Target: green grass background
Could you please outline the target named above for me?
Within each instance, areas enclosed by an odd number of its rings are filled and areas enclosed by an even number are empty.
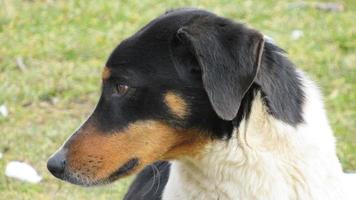
[[[0,199],[121,199],[131,179],[121,180],[109,186],[90,188],[83,188],[56,180],[46,171],[46,160],[80,124],[90,112],[97,101],[100,88],[100,72],[110,52],[123,39],[131,35],[140,27],[170,8],[191,6],[205,8],[224,16],[245,22],[275,39],[278,44],[289,52],[290,58],[318,82],[323,92],[329,118],[338,141],[338,154],[346,171],[356,170],[356,41],[356,1],[336,1],[345,5],[345,12],[329,12],[308,8],[293,8],[290,1],[258,0],[254,1],[242,0],[190,0],[155,1],[151,0],[107,0],[103,1],[85,0],[49,0],[45,1],[29,0],[0,0],[0,104],[6,105],[10,112],[8,118],[0,117],[0,151],[5,155],[0,161]],[[12,160],[25,161],[35,167],[44,178],[42,182],[35,185],[4,177],[5,165]],[[297,41],[292,41],[291,32],[296,29],[304,31],[304,35]],[[16,64],[16,60],[20,56],[28,68],[22,72]]]

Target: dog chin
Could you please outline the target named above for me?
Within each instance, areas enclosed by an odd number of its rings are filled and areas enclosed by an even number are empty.
[[[64,174],[63,177],[60,177],[62,180],[70,183],[76,185],[78,185],[86,187],[103,185],[113,182],[108,179],[96,180],[95,180],[89,177],[81,176],[81,175],[77,173],[72,173],[68,172]]]
[[[119,168],[110,175],[107,177],[102,179],[96,180],[89,177],[83,176],[82,174],[74,172],[71,172],[67,170],[63,175],[62,177],[57,177],[65,181],[69,182],[73,184],[87,187],[103,185],[111,183],[121,178],[131,174],[136,169],[139,164],[139,160],[137,158],[133,158]]]

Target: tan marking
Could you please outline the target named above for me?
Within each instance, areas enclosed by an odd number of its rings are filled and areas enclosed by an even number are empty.
[[[188,112],[188,107],[186,103],[183,98],[173,92],[170,91],[165,94],[164,100],[167,105],[168,106],[172,113],[181,118],[183,118],[187,116]]]
[[[69,145],[69,149],[67,157],[69,167],[72,171],[81,173],[93,180],[100,180],[106,178],[132,158],[139,158],[139,164],[130,174],[138,171],[147,165],[159,160],[176,159],[182,156],[197,156],[202,149],[211,140],[208,136],[196,130],[179,130],[169,126],[163,122],[155,121],[141,121],[132,124],[123,131],[116,133],[100,133],[94,128],[82,128],[80,133],[73,139]]]
[[[107,80],[111,75],[111,72],[109,68],[108,67],[104,67],[103,71],[102,72],[102,78],[103,80]]]

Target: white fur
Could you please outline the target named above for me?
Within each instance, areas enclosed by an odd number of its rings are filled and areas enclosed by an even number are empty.
[[[339,161],[336,155],[335,140],[327,119],[319,92],[315,85],[300,72],[304,86],[304,90],[306,97],[306,102],[303,109],[303,115],[305,122],[297,127],[293,127],[274,118],[266,112],[266,108],[259,94],[253,103],[249,120],[243,120],[238,130],[234,130],[233,137],[227,141],[216,141],[207,146],[199,158],[187,158],[172,162],[170,177],[163,193],[163,200],[245,200],[256,199],[266,200],[307,199],[319,200],[356,199],[356,193],[352,193],[352,186],[356,192],[356,179],[347,178],[343,172]],[[353,187],[351,182],[354,181]]]

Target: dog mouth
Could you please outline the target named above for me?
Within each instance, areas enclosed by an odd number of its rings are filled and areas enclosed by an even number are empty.
[[[92,186],[103,185],[111,183],[120,178],[127,175],[131,174],[134,169],[136,169],[139,164],[139,159],[137,158],[133,158],[128,161],[108,176],[104,178],[97,180],[96,180],[84,175],[80,172],[75,172],[68,170],[60,177],[58,177],[58,178],[76,185],[85,186],[87,187]]]

